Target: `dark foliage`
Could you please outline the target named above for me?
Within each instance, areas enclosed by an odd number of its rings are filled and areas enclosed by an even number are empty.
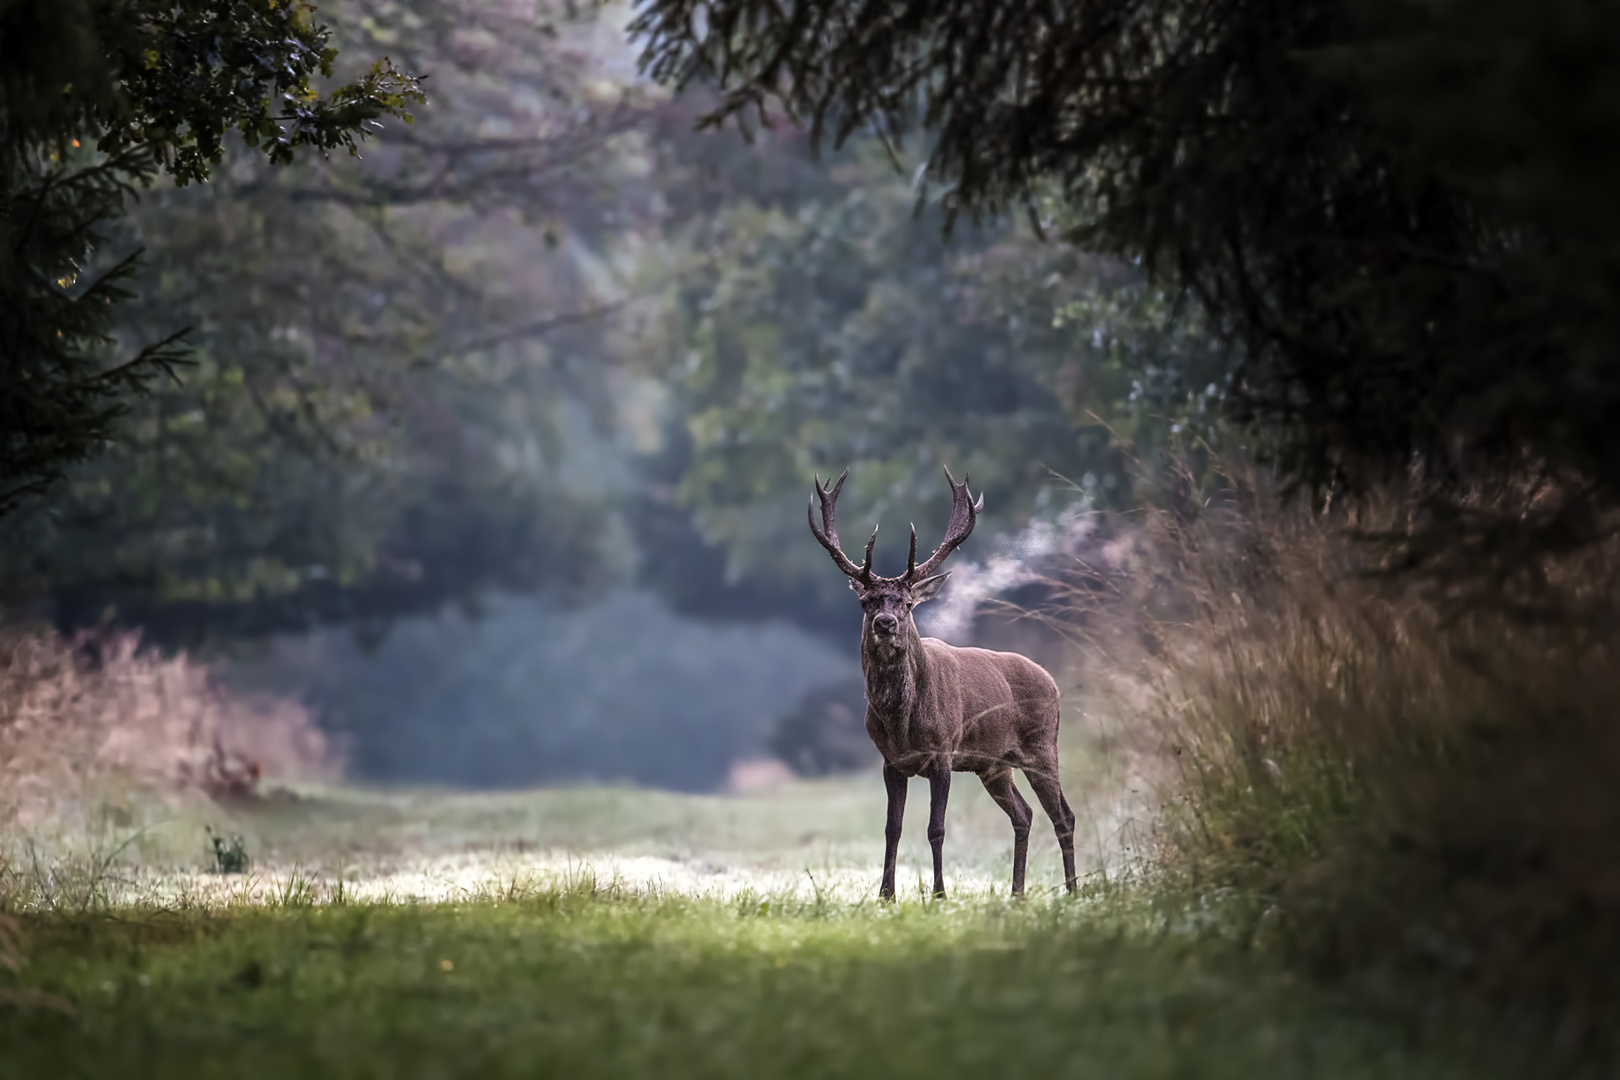
[[[878,764],[880,759],[865,729],[865,686],[862,680],[856,679],[820,688],[805,695],[793,711],[776,719],[767,739],[768,750],[800,775],[812,777],[853,771]]]
[[[1443,539],[1406,548],[1416,565],[1465,541],[1487,565],[1587,543],[1604,521],[1592,508],[1620,494],[1620,447],[1608,430],[1620,398],[1620,217],[1609,194],[1620,187],[1620,159],[1610,138],[1620,105],[1620,17],[1614,8],[1568,0],[1529,6],[1505,0],[1462,0],[1420,5],[1387,0],[1137,0],[1051,4],[1039,0],[931,2],[660,0],[638,18],[647,70],[666,81],[718,81],[727,95],[710,120],[751,123],[772,101],[835,142],[870,125],[894,141],[918,127],[932,132],[927,174],[960,213],[1061,206],[1052,226],[1083,246],[1129,257],[1198,301],[1231,349],[1228,414],[1252,427],[1291,483],[1321,493],[1362,491],[1416,466],[1431,486],[1427,531]],[[1541,478],[1506,516],[1476,510],[1477,485],[1504,474]]]
[[[509,477],[484,482],[450,474],[388,506],[387,520],[361,524],[316,519],[327,499],[341,499],[341,491],[319,490],[310,502],[282,508],[284,516],[261,530],[245,519],[222,522],[234,526],[191,560],[166,561],[137,543],[104,562],[84,556],[107,554],[96,545],[66,558],[40,547],[34,564],[66,581],[52,592],[50,616],[57,625],[72,630],[112,620],[144,628],[148,640],[166,646],[211,644],[308,631],[328,623],[350,623],[365,639],[374,640],[396,619],[456,606],[474,610],[477,596],[490,591],[529,592],[543,588],[564,596],[589,594],[601,586],[605,575],[598,549],[605,518],[600,507],[587,500],[538,490]],[[374,529],[372,559],[341,574],[320,563],[345,524]],[[281,558],[300,569],[294,584],[253,581],[249,573]],[[239,571],[229,590],[178,589],[221,569]],[[62,525],[55,530],[85,547],[84,533],[95,529],[94,519]]]
[[[679,422],[666,437],[668,504],[689,510],[703,538],[724,550],[729,578],[813,590],[825,612],[847,611],[847,596],[815,547],[803,544],[802,501],[808,476],[854,470],[848,504],[855,519],[902,528],[937,508],[940,463],[968,472],[990,495],[986,534],[1017,533],[1036,514],[1050,519],[1079,498],[1117,504],[1131,498],[1122,438],[1149,456],[1173,427],[1203,420],[1220,360],[1196,317],[1183,317],[1134,267],[1035,241],[1022,226],[997,221],[942,237],[940,207],[922,207],[875,140],[863,139],[818,163],[809,156],[805,132],[787,128],[747,143],[725,132],[668,141],[677,202],[698,207],[670,222],[676,259],[636,355],[672,390]],[[711,165],[726,182],[712,208],[702,200]],[[887,568],[904,550],[881,543],[876,557]]]
[[[149,642],[196,645],[344,621],[375,629],[398,617],[463,604],[491,591],[547,589],[574,596],[609,577],[604,553],[615,539],[598,485],[569,455],[590,459],[612,408],[599,355],[604,315],[614,307],[583,281],[573,252],[607,244],[642,212],[645,196],[606,149],[643,115],[632,97],[585,94],[592,63],[524,14],[456,0],[383,0],[323,7],[346,58],[391,52],[405,66],[433,72],[434,100],[420,109],[421,125],[395,126],[357,162],[308,156],[286,169],[232,135],[208,184],[157,183],[122,221],[102,225],[110,250],[146,245],[140,295],[116,305],[114,329],[120,341],[146,340],[188,325],[186,369],[117,406],[107,425],[117,439],[70,469],[64,481],[0,521],[0,603],[21,604],[71,630],[110,619],[144,626]],[[337,67],[340,81],[364,73]]]
[[[110,247],[108,225],[124,215],[138,188],[167,173],[179,184],[205,180],[221,159],[228,131],[276,164],[290,163],[299,149],[357,151],[358,143],[383,115],[408,119],[407,105],[424,100],[417,80],[380,60],[362,77],[323,96],[314,83],[332,76],[336,52],[309,4],[274,0],[8,0],[0,5],[0,416],[0,515],[59,480],[65,465],[93,455],[113,438],[128,401],[184,360],[176,326],[130,354],[115,338],[116,310],[127,299],[136,255]]]

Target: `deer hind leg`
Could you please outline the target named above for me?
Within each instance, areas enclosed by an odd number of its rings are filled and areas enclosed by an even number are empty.
[[[981,780],[991,797],[1008,815],[1012,824],[1014,836],[1012,894],[1016,896],[1024,894],[1028,841],[1034,813],[1013,782],[1012,771],[1009,767],[992,774],[981,775]]]
[[[907,778],[891,765],[885,764],[882,771],[888,798],[885,834],[885,855],[883,875],[879,899],[892,900],[894,896],[898,846],[901,836],[907,789]]]
[[[1071,894],[1076,891],[1076,876],[1074,846],[1075,816],[1062,792],[1054,762],[1050,767],[1025,767],[1025,775],[1053,825],[1062,854],[1066,889]]]

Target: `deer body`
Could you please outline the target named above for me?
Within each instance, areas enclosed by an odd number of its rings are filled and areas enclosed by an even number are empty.
[[[889,664],[863,656],[868,693],[867,731],[885,760],[907,777],[928,775],[941,763],[956,772],[980,773],[1002,766],[1021,768],[1041,762],[1054,748],[1058,688],[1044,669],[1021,655],[953,646],[934,638],[917,638],[915,655]]]
[[[1013,893],[1023,893],[1029,829],[1034,815],[1012,781],[1012,769],[1022,769],[1054,825],[1063,855],[1066,888],[1074,891],[1073,816],[1058,781],[1059,689],[1045,669],[1021,655],[953,645],[918,634],[911,611],[936,594],[949,575],[933,573],[967,537],[983,504],[970,501],[966,482],[952,485],[953,510],[945,541],[922,567],[917,565],[914,527],[906,574],[891,579],[871,574],[871,554],[876,535],[868,542],[864,567],[857,567],[842,551],[837,540],[835,508],[843,477],[829,490],[816,481],[822,514],[822,528],[811,517],[810,528],[848,577],[864,608],[861,653],[868,705],[865,727],[884,760],[883,773],[888,794],[885,864],[880,896],[892,898],[908,777],[923,776],[930,780],[929,840],[932,848],[935,896],[944,896],[942,857],[945,812],[952,772],[974,772],[1011,820],[1014,832]]]

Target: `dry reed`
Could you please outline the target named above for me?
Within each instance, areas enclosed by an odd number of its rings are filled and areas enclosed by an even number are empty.
[[[83,819],[97,801],[97,788],[123,786],[156,793],[204,785],[223,771],[284,777],[334,777],[342,762],[306,708],[292,700],[231,692],[219,685],[210,667],[183,654],[166,656],[141,648],[138,634],[116,631],[70,643],[49,630],[12,628],[0,632],[0,827],[20,836],[48,824],[70,825]]]
[[[1186,473],[1165,505],[1100,529],[1098,556],[1062,577],[1063,620],[1088,647],[1095,690],[1149,764],[1132,767],[1157,778],[1156,860],[1161,885],[1205,905],[1213,895],[1248,943],[1280,950],[1319,976],[1340,977],[1374,969],[1422,969],[1488,996],[1559,1016],[1565,1041],[1593,1035],[1620,995],[1620,724],[1620,672],[1611,641],[1592,632],[1592,621],[1526,623],[1499,606],[1465,611],[1435,602],[1434,592],[1381,578],[1365,537],[1409,510],[1399,497],[1364,504],[1353,514],[1284,507],[1261,482],[1227,473],[1199,488]],[[1579,576],[1551,567],[1544,579],[1576,581],[1586,611],[1618,564],[1587,548]]]

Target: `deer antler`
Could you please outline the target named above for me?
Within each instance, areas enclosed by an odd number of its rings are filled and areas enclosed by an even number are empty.
[[[978,512],[982,511],[984,505],[982,492],[977,502],[973,502],[968,490],[969,476],[965,474],[963,483],[957,485],[946,466],[945,473],[953,495],[953,505],[944,540],[926,562],[919,566],[915,564],[916,550],[915,527],[912,528],[911,547],[906,574],[900,579],[908,584],[934,574],[950,554],[966,540],[973,530]]]
[[[815,478],[815,487],[820,506],[822,525],[818,529],[814,514],[814,503],[807,507],[807,516],[812,533],[818,541],[829,553],[842,572],[866,584],[871,584],[872,555],[877,533],[876,527],[866,546],[864,565],[858,566],[842,551],[836,528],[836,503],[848,473],[847,468],[834,484],[823,486],[817,474]]]

